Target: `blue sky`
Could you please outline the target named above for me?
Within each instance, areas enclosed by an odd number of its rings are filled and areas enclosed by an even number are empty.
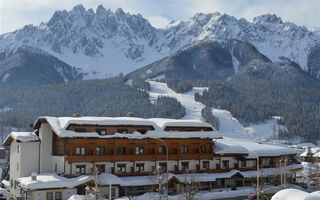
[[[0,0],[0,33],[10,32],[22,27],[27,24],[31,24],[38,25],[41,21],[46,21],[51,17],[55,10],[69,9],[78,4],[83,4],[87,9],[92,8],[95,10],[97,6],[101,4],[106,8],[114,10],[120,7],[127,12],[134,13],[140,13],[151,22],[151,24],[157,27],[164,27],[169,21],[179,19],[186,20],[198,12],[208,13],[217,11],[221,13],[226,13],[234,16],[238,18],[243,17],[250,21],[256,16],[267,13],[276,14],[281,17],[284,21],[290,21],[300,25],[304,25],[310,29],[320,27],[320,0],[76,0]]]

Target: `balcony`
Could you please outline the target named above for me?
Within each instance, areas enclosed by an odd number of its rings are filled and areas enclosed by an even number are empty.
[[[74,155],[70,156],[68,155],[65,157],[66,161],[71,162],[107,162],[128,161],[157,161],[161,160],[164,161],[167,159],[166,154],[127,154],[123,155]],[[169,154],[168,156],[168,160],[190,160],[209,159],[213,159],[213,154]]]

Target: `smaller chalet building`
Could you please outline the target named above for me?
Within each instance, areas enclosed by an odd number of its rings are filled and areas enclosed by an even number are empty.
[[[38,118],[34,124],[34,132],[11,132],[4,142],[4,146],[10,147],[10,192],[17,197],[21,196],[25,199],[41,200],[46,199],[64,200],[75,194],[85,194],[88,189],[98,183],[100,195],[108,198],[110,190],[113,197],[133,195],[154,191],[159,182],[155,175],[156,171],[161,178],[161,182],[170,194],[179,193],[190,177],[204,190],[226,187],[238,187],[255,184],[258,164],[263,178],[277,177],[283,171],[293,180],[295,170],[302,167],[294,163],[295,151],[285,146],[254,142],[247,140],[236,140],[225,138],[210,125],[199,120],[149,119],[130,117],[50,117],[46,116]],[[280,169],[277,165],[285,156],[287,164]],[[259,163],[256,162],[259,156]],[[275,184],[279,183],[269,182]]]

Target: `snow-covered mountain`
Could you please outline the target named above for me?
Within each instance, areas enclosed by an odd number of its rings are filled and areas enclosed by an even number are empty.
[[[90,9],[86,10],[82,5],[78,5],[69,11],[57,11],[48,22],[42,23],[38,26],[28,25],[21,29],[11,33],[0,35],[0,60],[15,52],[20,47],[26,47],[30,46],[41,49],[72,66],[80,69],[86,74],[85,78],[99,78],[117,74],[121,72],[126,73],[151,63],[159,59],[172,54],[186,45],[205,39],[221,42],[232,39],[248,42],[253,45],[263,54],[273,61],[278,61],[280,57],[285,57],[299,64],[302,69],[319,78],[320,74],[320,62],[318,58],[320,54],[320,34],[316,31],[309,31],[306,27],[301,27],[289,22],[284,22],[278,17],[274,15],[264,15],[254,18],[253,22],[218,13],[204,14],[198,13],[187,21],[173,21],[164,29],[158,29],[154,27],[144,18],[140,14],[132,15],[120,9],[113,11],[100,6],[94,11]]]

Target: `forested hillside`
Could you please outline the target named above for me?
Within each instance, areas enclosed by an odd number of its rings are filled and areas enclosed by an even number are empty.
[[[75,113],[79,113],[82,116],[86,115],[91,116],[125,116],[128,112],[132,112],[136,117],[152,117],[181,118],[184,114],[184,108],[176,99],[167,97],[160,97],[154,105],[149,100],[148,94],[142,90],[137,88],[137,86],[129,86],[124,83],[124,78],[118,77],[104,80],[97,80],[79,81],[66,84],[50,85],[20,90],[13,90],[0,93],[0,107],[3,111],[0,110],[0,127],[21,127],[26,129],[30,129],[30,125],[37,117],[42,115],[63,116],[71,116]],[[144,87],[149,87],[145,83]]]
[[[320,138],[320,108],[319,104],[320,100],[320,90],[297,89],[283,88],[262,84],[260,84],[256,83],[250,83],[234,85],[227,83],[212,83],[210,86],[208,91],[204,91],[202,96],[198,94],[194,97],[199,101],[210,107],[216,107],[228,110],[243,124],[256,123],[271,118],[271,116],[281,116],[284,118],[279,122],[288,128],[290,133],[280,133],[281,139],[287,139],[290,137],[302,137],[307,140],[311,140],[315,138]]]

